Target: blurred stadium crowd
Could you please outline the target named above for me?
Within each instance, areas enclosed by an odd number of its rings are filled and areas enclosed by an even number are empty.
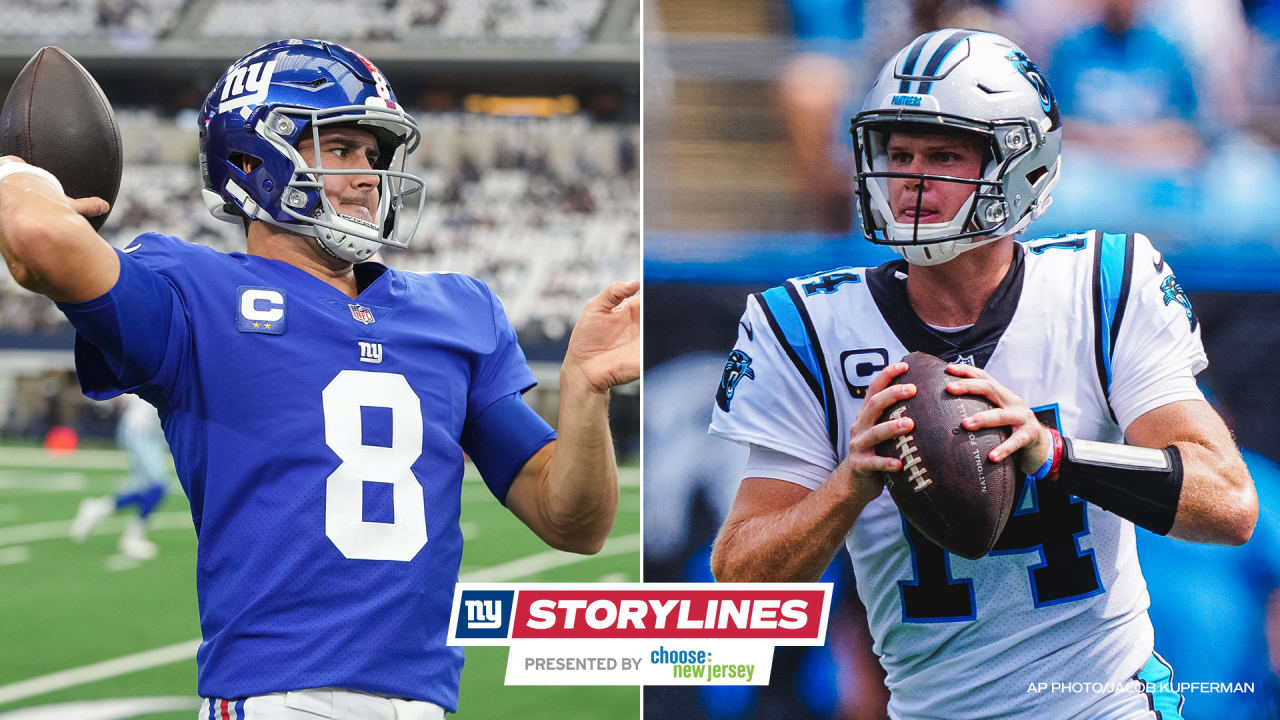
[[[419,119],[423,145],[409,159],[408,170],[425,178],[428,197],[418,235],[406,251],[388,249],[381,254],[388,263],[410,271],[448,270],[484,277],[501,297],[516,328],[556,342],[564,341],[585,300],[598,291],[599,277],[637,273],[639,253],[638,155],[639,129],[635,124],[597,123],[582,115],[538,119],[500,118],[460,113],[412,112]],[[121,247],[142,231],[160,232],[227,251],[243,250],[243,228],[212,218],[200,197],[201,181],[196,160],[195,113],[168,119],[148,110],[130,109],[117,112],[125,146],[143,148],[124,173],[120,195],[102,235],[113,244]],[[68,326],[62,314],[44,297],[21,290],[7,273],[0,283],[0,332],[45,334],[65,331]]]
[[[849,53],[856,53],[861,71],[875,71],[875,59],[911,40],[917,29],[954,26],[990,30],[1016,39],[1045,72],[1060,103],[1064,121],[1064,175],[1054,198],[1064,209],[1045,219],[1063,231],[1086,213],[1094,224],[1144,225],[1147,232],[1185,242],[1211,237],[1219,243],[1244,243],[1264,231],[1269,219],[1256,211],[1271,192],[1261,180],[1280,181],[1280,88],[1273,80],[1280,72],[1280,4],[1271,0],[1090,0],[1072,3],[1032,0],[923,1],[899,4],[794,0],[789,5],[801,50],[783,71],[778,93],[807,195],[827,199],[816,223],[823,229],[841,229],[848,221],[849,206],[833,199],[847,196],[848,172],[845,156],[806,146],[838,135],[847,147],[847,116],[860,102],[861,72],[849,70]],[[839,108],[833,133],[817,131],[832,118],[826,107]]]
[[[895,256],[862,240],[853,225],[851,120],[884,59],[921,33],[947,26],[996,31],[1018,42],[1045,73],[1061,105],[1064,129],[1063,174],[1053,206],[1026,238],[1089,228],[1146,233],[1164,253],[1197,308],[1211,367],[1198,378],[1244,447],[1263,508],[1253,540],[1243,548],[1219,548],[1172,541],[1139,530],[1139,551],[1151,596],[1157,648],[1175,667],[1175,680],[1253,682],[1248,694],[1195,693],[1186,698],[1187,719],[1280,717],[1280,495],[1280,441],[1272,430],[1280,386],[1273,358],[1280,353],[1280,328],[1267,320],[1280,310],[1280,234],[1273,198],[1280,176],[1280,3],[1274,0],[907,0],[896,2],[873,0],[653,0],[646,18],[645,213],[646,341],[645,578],[652,581],[709,580],[710,546],[737,489],[747,450],[706,436],[715,388],[747,296],[800,274],[843,265],[877,265]],[[778,651],[770,688],[647,688],[647,718],[884,718],[887,695],[856,595],[848,557],[842,550],[824,579],[836,583],[837,600],[827,647]]]
[[[278,0],[37,0],[31,3],[0,5],[0,52],[10,79],[40,44],[57,44],[83,60],[114,103],[126,153],[122,187],[102,236],[120,248],[144,231],[161,232],[226,251],[244,250],[244,229],[212,218],[202,201],[198,162],[197,111],[210,87],[231,60],[264,42],[292,35],[348,42],[381,65],[423,135],[406,169],[426,179],[424,217],[408,250],[386,249],[380,259],[404,270],[461,272],[484,279],[501,298],[534,367],[554,368],[538,376],[550,390],[569,334],[585,302],[611,280],[640,276],[638,0],[318,0],[305,6]],[[89,435],[109,435],[113,411],[77,398],[70,368],[71,329],[50,301],[19,288],[6,271],[0,281],[0,436],[39,439],[51,425],[68,424]],[[573,53],[594,48],[615,59],[608,70]],[[479,70],[471,63],[479,53],[490,65]],[[635,432],[623,433],[625,445],[636,445]],[[190,67],[175,74],[165,65]]]
[[[608,4],[606,0],[312,0],[303,14],[298,3],[287,0],[210,0],[201,3],[188,0],[34,0],[7,11],[0,35],[53,41],[84,40],[144,43],[168,36],[186,21],[199,37],[211,38],[278,40],[278,28],[289,27],[293,35],[350,40],[382,40],[405,42],[485,43],[498,42],[581,44],[588,41]],[[243,20],[251,15],[252,24]]]

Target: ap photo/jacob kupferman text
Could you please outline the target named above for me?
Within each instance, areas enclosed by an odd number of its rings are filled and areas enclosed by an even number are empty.
[[[1267,718],[1280,716],[1276,658],[1280,640],[1277,501],[1280,453],[1271,418],[1280,386],[1271,358],[1280,348],[1280,333],[1268,319],[1280,306],[1280,255],[1267,189],[1280,181],[1277,75],[1278,17],[1268,3],[1099,0],[1088,2],[654,1],[645,22],[645,579],[654,582],[832,582],[834,591],[825,646],[779,648],[768,687],[647,687],[644,715],[654,718]],[[930,466],[921,419],[889,414],[927,386],[894,383],[910,350],[946,360],[946,397],[969,397],[993,406],[953,427],[955,434],[999,425],[1011,440],[1000,452],[1019,474],[995,534],[974,554],[948,551],[899,497],[903,487],[934,494],[947,484]]]
[[[0,718],[493,717],[639,717],[638,687],[513,686],[504,682],[506,649],[447,644],[454,587],[459,583],[640,582],[639,370],[640,256],[640,7],[627,0],[343,0],[149,0],[0,3],[0,82],[6,90],[0,189],[0,434]]]

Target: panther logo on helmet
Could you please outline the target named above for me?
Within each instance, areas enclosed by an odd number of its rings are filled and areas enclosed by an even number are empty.
[[[1036,65],[1020,50],[1010,51],[1007,57],[1036,90],[1040,101],[1041,107],[1052,122],[1053,127],[1057,127],[1060,123],[1060,118],[1057,101],[1047,81]]]

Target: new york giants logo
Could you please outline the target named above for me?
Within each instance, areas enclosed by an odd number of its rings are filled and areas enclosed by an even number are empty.
[[[377,343],[362,341],[358,341],[360,353],[359,361],[369,363],[381,363],[383,358],[383,349],[381,343]]]
[[[463,601],[469,626],[474,629],[487,629],[496,628],[501,625],[503,604],[501,600],[487,599],[468,599]]]
[[[277,61],[273,59],[269,61],[253,63],[235,68],[228,75],[222,89],[218,111],[220,113],[239,108],[260,103],[266,99],[269,86]]]
[[[515,591],[497,590],[462,590],[457,618],[456,638],[507,638],[515,597]]]

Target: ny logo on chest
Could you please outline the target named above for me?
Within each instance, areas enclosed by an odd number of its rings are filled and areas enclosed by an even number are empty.
[[[383,356],[383,348],[382,343],[378,343],[363,341],[357,341],[359,349],[359,359],[361,362],[378,364],[382,362]]]

